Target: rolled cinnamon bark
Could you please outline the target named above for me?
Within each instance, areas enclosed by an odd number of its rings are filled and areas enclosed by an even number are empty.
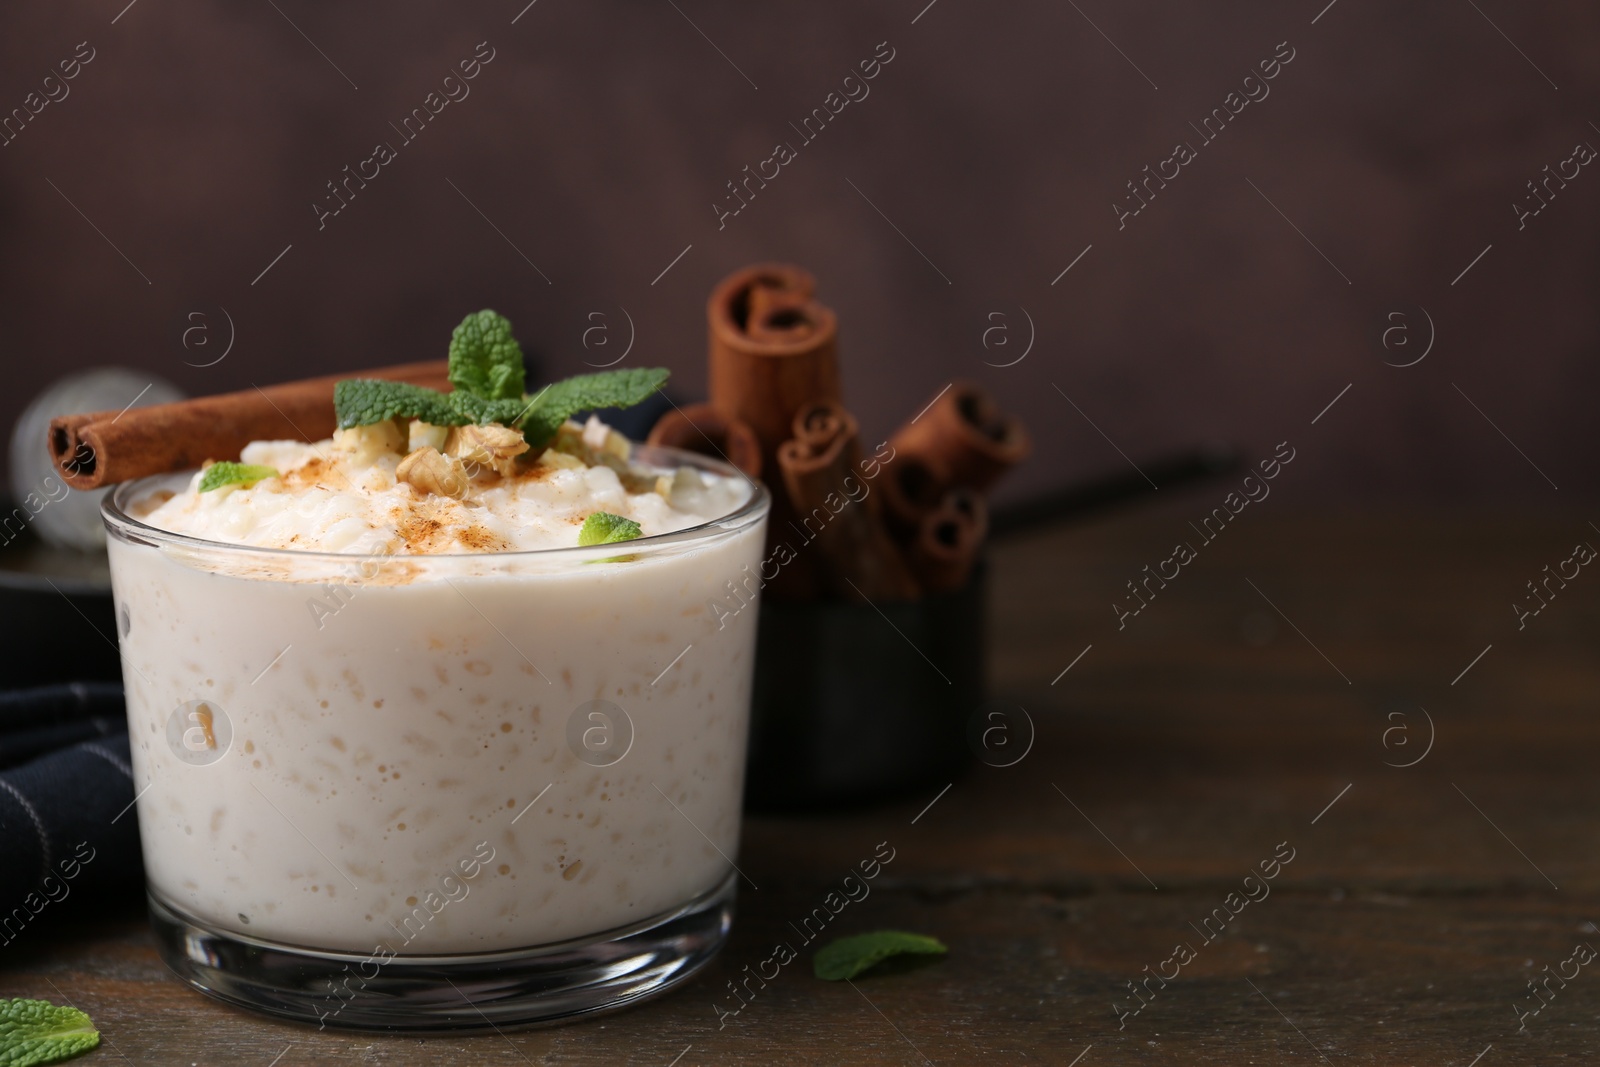
[[[796,436],[779,447],[778,462],[787,493],[796,513],[794,530],[815,547],[820,559],[812,571],[821,590],[840,600],[901,601],[916,599],[921,591],[888,533],[879,512],[877,496],[862,475],[857,421],[837,403],[810,404],[796,415],[793,426]]]
[[[783,264],[758,264],[730,274],[712,292],[708,304],[710,403],[727,418],[744,421],[753,429],[762,447],[764,464],[770,470],[779,445],[790,437],[792,419],[801,406],[811,401],[836,401],[841,398],[837,358],[837,321],[832,311],[813,299],[815,280],[801,268]]]
[[[430,361],[334,375],[142,408],[62,416],[51,420],[48,447],[57,469],[69,487],[86,490],[147,476],[196,468],[207,460],[235,459],[244,446],[255,440],[296,439],[315,441],[330,436],[337,427],[332,399],[335,382],[354,377],[400,380],[437,389],[449,389],[445,361]]]
[[[819,315],[815,309],[820,307],[812,297],[758,286],[751,290],[750,305],[744,332],[750,339],[769,344],[792,345],[804,343],[817,332]]]
[[[924,518],[910,552],[911,567],[918,580],[929,593],[954,591],[966,585],[987,532],[987,509],[983,498],[971,490],[958,488],[947,493],[939,506]]]
[[[888,527],[901,544],[909,546],[917,537],[924,521],[939,505],[943,491],[941,478],[920,457],[903,455],[897,452],[884,466],[885,475],[882,481],[883,510]]]
[[[806,405],[797,412],[792,424],[793,439],[814,450],[824,449],[839,436],[856,435],[856,441],[851,447],[859,460],[859,444],[858,427],[851,415],[836,402],[813,402]]]
[[[766,263],[746,267],[727,276],[712,291],[707,304],[710,402],[726,419],[744,422],[754,431],[760,447],[762,467],[774,482],[782,482],[776,451],[791,436],[793,415],[808,401],[839,401],[840,387],[837,360],[837,321],[832,311],[814,299],[815,280],[808,272],[792,264]],[[798,554],[767,587],[767,594],[777,599],[804,600],[815,596],[817,585],[810,554]],[[775,492],[768,524],[768,552],[796,528],[796,512],[783,492]]]
[[[751,478],[759,478],[762,470],[762,460],[759,442],[751,428],[740,420],[728,419],[708,403],[690,405],[667,412],[656,423],[647,436],[647,444],[677,448],[705,455],[723,458]]]
[[[949,488],[963,487],[985,492],[1030,451],[1031,445],[1025,429],[1017,418],[1002,413],[990,394],[970,382],[957,382],[941,394],[926,411],[898,430],[891,439],[897,463],[914,458],[931,471],[939,487],[936,497]]]

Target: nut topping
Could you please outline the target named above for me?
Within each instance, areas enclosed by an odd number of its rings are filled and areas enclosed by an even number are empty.
[[[444,455],[433,447],[424,447],[410,453],[401,460],[395,471],[396,481],[407,483],[423,492],[458,498],[466,493],[469,480],[460,459]]]
[[[445,440],[443,453],[471,465],[488,466],[504,477],[515,475],[515,458],[531,448],[521,432],[502,425],[489,424],[485,425],[471,425],[451,428]]]

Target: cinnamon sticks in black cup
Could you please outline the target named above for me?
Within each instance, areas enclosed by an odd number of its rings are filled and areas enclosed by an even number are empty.
[[[785,563],[766,588],[774,599],[903,602],[965,586],[987,533],[986,491],[1031,450],[1026,430],[977,385],[954,382],[888,440],[869,450],[860,439],[857,421],[843,405],[838,362],[838,322],[834,312],[816,298],[816,281],[807,270],[784,263],[761,263],[733,272],[714,288],[708,303],[710,401],[669,413],[651,431],[650,442],[721,453],[753,477],[763,473],[774,494],[769,550],[786,543]]]

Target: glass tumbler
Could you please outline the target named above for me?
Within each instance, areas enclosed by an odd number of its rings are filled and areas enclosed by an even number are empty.
[[[153,493],[184,487],[190,474],[124,483],[104,503],[150,910],[165,961],[193,987],[240,1006],[324,1026],[430,1031],[530,1025],[619,1007],[680,983],[718,951],[732,922],[757,612],[719,608],[759,565],[770,498],[759,485],[734,513],[679,532],[590,548],[427,555],[333,553],[242,547],[159,530],[135,517]],[[742,478],[732,467],[688,453],[641,446],[642,462]]]

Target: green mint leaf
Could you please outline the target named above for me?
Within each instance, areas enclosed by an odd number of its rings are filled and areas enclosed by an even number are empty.
[[[458,412],[445,395],[410,383],[384,380],[350,379],[337,382],[334,389],[334,401],[338,427],[344,429],[378,423],[396,417],[416,418],[431,424],[445,426],[464,425],[476,420]]]
[[[947,952],[947,947],[936,939],[928,936],[900,931],[884,930],[835,940],[817,952],[812,960],[815,977],[832,981],[850,979],[888,958],[903,954],[920,954],[941,955]]]
[[[100,1036],[88,1015],[74,1008],[56,1006],[45,1001],[24,999],[0,1000],[0,1067],[32,1067],[60,1062],[99,1046]]]
[[[444,395],[451,409],[469,422],[478,424],[497,423],[509,425],[518,419],[528,406],[521,397],[510,399],[489,399],[470,392],[459,390]]]
[[[449,347],[448,376],[455,388],[489,399],[518,399],[524,393],[524,369],[522,351],[512,335],[510,321],[489,308],[469,315],[455,328]]]
[[[205,469],[200,482],[198,491],[202,493],[212,491],[227,485],[236,484],[249,485],[267,478],[278,477],[281,473],[271,466],[247,464],[231,461],[220,461],[213,464]],[[5,1067],[4,1061],[0,1059],[0,1067]]]
[[[658,390],[668,378],[669,371],[659,368],[635,368],[582,375],[551,384],[531,397],[522,426],[525,439],[535,448],[543,447],[553,436],[567,418],[580,411],[607,408],[625,408],[640,403]]]
[[[579,533],[578,544],[583,547],[621,542],[642,537],[642,528],[637,522],[614,514],[603,512],[596,512],[589,515]]]

